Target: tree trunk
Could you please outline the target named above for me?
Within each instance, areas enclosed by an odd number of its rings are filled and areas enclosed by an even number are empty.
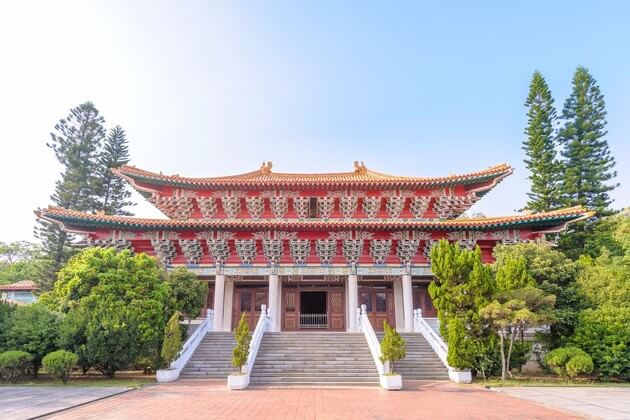
[[[502,329],[499,330],[500,342],[501,359],[502,377],[501,375],[502,381],[506,381],[506,361],[504,347],[504,334]]]
[[[507,363],[506,361],[507,367],[507,372],[511,377],[512,375],[510,371],[510,362],[513,345],[515,338],[516,338],[517,330],[515,329],[509,337],[510,341],[509,342],[509,347],[507,357]]]

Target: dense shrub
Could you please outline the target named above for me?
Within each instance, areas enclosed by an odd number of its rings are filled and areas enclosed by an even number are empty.
[[[68,379],[73,368],[77,366],[78,358],[76,354],[62,350],[58,350],[47,355],[43,358],[42,363],[43,366],[49,374],[55,379],[61,380],[65,384],[67,384]]]
[[[0,378],[11,383],[15,383],[19,377],[26,376],[32,367],[33,360],[33,356],[26,352],[13,350],[14,351],[7,351],[0,354]]]
[[[606,305],[595,309],[587,309],[580,314],[579,321],[572,339],[573,343],[586,351],[592,358],[595,370],[601,377],[620,377],[626,380],[630,379],[630,307],[622,307]]]
[[[170,364],[176,358],[178,353],[182,347],[182,343],[180,327],[180,322],[181,312],[175,312],[170,319],[165,328],[164,335],[164,339],[161,351],[161,356],[167,368]]]
[[[234,367],[238,368],[239,372],[242,372],[242,367],[246,364],[249,354],[249,348],[251,337],[249,330],[249,325],[247,321],[245,313],[243,313],[237,327],[234,332],[236,343],[233,353],[232,363]]]
[[[405,341],[395,329],[390,326],[386,321],[383,322],[384,330],[384,336],[380,344],[381,352],[382,353],[381,360],[382,363],[388,363],[389,371],[384,373],[394,373],[394,362],[404,359],[406,356],[406,345]]]
[[[568,377],[572,378],[581,373],[590,373],[593,369],[593,362],[589,355],[581,349],[574,347],[562,347],[553,350],[546,355],[545,361],[548,366],[557,374],[564,377]]]

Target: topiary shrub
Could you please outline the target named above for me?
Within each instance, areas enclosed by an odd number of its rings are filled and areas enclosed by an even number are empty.
[[[65,384],[67,384],[71,371],[77,365],[79,358],[76,354],[63,350],[60,350],[50,353],[45,356],[42,361],[43,366],[53,379],[61,380]]]
[[[394,362],[406,358],[406,345],[405,341],[395,329],[391,328],[386,320],[383,323],[384,329],[384,336],[380,344],[382,356],[380,358],[382,363],[388,363],[389,369],[388,374],[394,374]]]
[[[13,383],[17,382],[18,378],[26,375],[32,369],[33,361],[33,356],[27,352],[21,351],[7,351],[0,354],[0,378],[8,382]]]
[[[592,360],[588,354],[582,350],[576,347],[562,347],[553,350],[546,355],[545,361],[552,371],[559,375],[559,376],[573,378],[581,373],[590,373],[593,369],[593,364]]]
[[[169,320],[164,331],[164,338],[161,353],[162,358],[167,367],[170,367],[170,363],[175,360],[182,347],[182,342],[180,326],[180,321],[181,313],[177,310]]]
[[[236,345],[233,351],[232,365],[238,369],[238,371],[242,373],[242,367],[246,364],[249,353],[249,347],[251,339],[249,332],[249,325],[247,321],[245,313],[243,313],[237,327],[234,332],[236,341]]]

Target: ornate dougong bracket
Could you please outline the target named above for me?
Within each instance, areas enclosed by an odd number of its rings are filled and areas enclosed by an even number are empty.
[[[404,196],[391,196],[387,199],[386,206],[386,210],[390,218],[396,219],[399,218],[404,208],[406,197]]]
[[[152,239],[151,243],[157,256],[161,262],[165,265],[170,265],[177,254],[175,246],[171,240],[167,239]]]
[[[264,198],[262,197],[246,197],[246,207],[252,219],[260,219],[264,212],[265,207]]]
[[[380,210],[381,206],[381,197],[363,197],[363,213],[368,217],[366,218],[372,219],[376,218]]]
[[[399,239],[398,241],[397,250],[396,254],[402,264],[408,265],[412,263],[418,251],[420,241],[417,239]]]
[[[333,197],[318,197],[317,200],[317,206],[318,214],[320,218],[326,220],[330,218],[334,210],[334,206],[335,198]]]
[[[345,258],[349,264],[356,264],[361,256],[363,252],[364,243],[363,239],[345,239],[342,243],[342,253]]]
[[[228,218],[233,219],[237,217],[240,212],[241,208],[241,204],[240,197],[236,196],[222,196],[221,199],[222,207]]]
[[[423,217],[429,206],[430,201],[432,197],[424,196],[417,196],[412,198],[410,206],[410,210],[414,217],[418,219],[423,218]]]
[[[230,254],[229,245],[227,239],[207,239],[207,246],[209,251],[215,261],[215,263],[219,265],[223,265],[228,258]]]
[[[273,196],[269,198],[271,210],[273,214],[276,219],[281,219],[285,217],[288,211],[288,198],[285,196]]]
[[[310,211],[310,199],[307,197],[293,197],[293,204],[294,210],[299,220],[300,219],[305,219],[309,217]]]
[[[351,219],[353,218],[358,206],[358,196],[341,196],[339,199],[339,207],[344,219]]]
[[[251,264],[255,258],[257,254],[256,241],[252,239],[244,239],[240,240],[236,239],[235,242],[236,251],[243,264]]]
[[[296,264],[304,264],[306,260],[310,255],[311,248],[309,239],[290,239],[289,242],[291,254]]]
[[[201,213],[203,218],[208,219],[215,217],[217,210],[217,203],[215,197],[197,197],[196,199],[198,207]]]
[[[265,256],[272,265],[278,264],[283,254],[283,240],[279,239],[265,239],[262,241],[263,245],[263,251]]]
[[[198,264],[203,255],[203,251],[201,245],[199,241],[195,239],[190,240],[180,240],[179,243],[181,248],[183,252],[186,257],[189,264]]]
[[[337,241],[334,239],[320,239],[316,241],[316,252],[320,259],[322,264],[331,264],[332,260],[336,254],[337,245]]]
[[[370,254],[375,264],[383,264],[390,252],[392,241],[390,240],[372,240],[370,243]]]

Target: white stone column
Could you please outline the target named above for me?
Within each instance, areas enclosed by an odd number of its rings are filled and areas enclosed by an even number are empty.
[[[406,332],[413,332],[413,300],[412,289],[411,274],[403,274],[402,277],[403,301],[404,315],[404,323]]]
[[[224,292],[224,299],[223,322],[223,331],[232,331],[232,317],[233,305],[234,281],[229,278],[225,281]]]
[[[282,328],[282,308],[281,310],[282,302],[282,281],[278,280],[278,288],[277,286],[278,294],[277,303],[275,312],[278,322],[277,326],[279,332]]]
[[[397,276],[393,281],[394,302],[395,308],[395,315],[396,329],[399,333],[404,331],[404,305],[402,287],[401,279]]]
[[[269,307],[271,311],[270,330],[272,332],[279,332],[280,323],[278,318],[280,301],[279,297],[278,276],[277,274],[270,274],[268,279],[269,283],[268,287],[269,297]]]
[[[223,323],[224,303],[225,275],[216,273],[215,277],[214,298],[214,310],[213,331],[223,331]]]
[[[356,310],[358,307],[358,280],[356,274],[348,274],[348,303],[349,309],[348,313],[350,314],[348,322],[349,331],[353,332],[357,331],[356,318]]]

